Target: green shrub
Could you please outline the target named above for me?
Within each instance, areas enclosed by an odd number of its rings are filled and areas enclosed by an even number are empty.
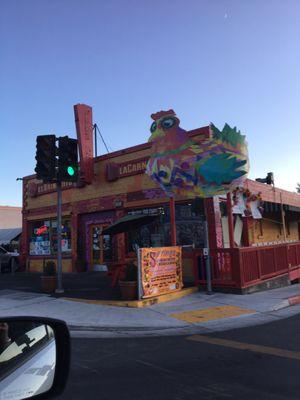
[[[56,272],[56,266],[55,262],[51,261],[47,261],[45,264],[44,268],[44,272],[43,270],[45,276],[55,276]]]

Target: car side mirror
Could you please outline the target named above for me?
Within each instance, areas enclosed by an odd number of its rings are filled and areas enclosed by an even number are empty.
[[[70,360],[70,337],[68,329],[65,322],[53,319],[34,317],[12,317],[4,318],[0,317],[0,399],[20,400],[23,399],[49,399],[62,393],[66,384],[69,370]]]

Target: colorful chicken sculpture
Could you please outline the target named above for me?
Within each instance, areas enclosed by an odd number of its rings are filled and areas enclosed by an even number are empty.
[[[188,132],[179,127],[180,121],[173,110],[157,112],[151,116],[154,121],[151,126],[151,135],[148,142],[152,142],[152,154],[148,162],[146,173],[159,184],[169,197],[181,196],[191,198],[196,197],[211,197],[215,195],[227,193],[237,187],[242,185],[247,176],[249,166],[247,146],[245,138],[240,132],[226,124],[221,132],[211,123],[211,137],[198,141],[188,136]]]

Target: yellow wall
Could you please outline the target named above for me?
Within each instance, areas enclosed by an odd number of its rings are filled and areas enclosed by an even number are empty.
[[[114,182],[110,182],[106,181],[106,165],[113,162],[116,163],[120,163],[145,157],[149,155],[149,149],[116,157],[106,160],[97,161],[94,166],[95,177],[93,183],[82,188],[73,188],[62,191],[62,199],[63,203],[74,202],[113,195],[117,195],[143,189],[155,187],[155,185],[146,174],[142,174],[121,178]],[[56,205],[56,193],[50,193],[48,194],[40,195],[34,198],[27,197],[27,209],[32,209]],[[40,182],[32,178],[29,182],[39,183]]]
[[[250,242],[253,244],[263,243],[267,244],[273,242],[277,242],[279,243],[284,242],[284,236],[283,227],[281,221],[278,217],[270,216],[271,217],[265,217],[261,220],[262,226],[262,236],[261,233],[260,224],[260,220],[255,220],[250,228],[249,234],[250,236]],[[300,240],[299,236],[298,225],[298,221],[290,221],[289,225],[290,227],[290,234],[288,234],[288,230],[286,230],[287,240],[294,241]],[[280,230],[280,225],[281,227],[281,233]]]
[[[43,272],[43,268],[44,262],[48,262],[47,261],[46,257],[43,261],[43,259],[31,259],[27,261],[27,267],[30,273],[31,272]],[[72,270],[71,259],[63,259],[62,262],[62,268],[63,272],[72,272]],[[57,260],[51,259],[51,261],[54,261],[56,265],[57,264],[56,261]]]
[[[120,178],[113,182],[108,182],[106,179],[106,165],[110,163],[120,163],[142,159],[150,155],[150,148],[132,153],[122,155],[104,160],[97,161],[94,166],[95,177],[93,183],[82,188],[71,188],[62,191],[62,203],[73,203],[86,200],[97,199],[104,197],[125,194],[146,189],[159,188],[150,178],[147,174],[143,173],[127,177]],[[32,210],[56,205],[57,197],[55,192],[47,194],[41,195],[34,198],[27,196],[25,210]],[[132,202],[128,204],[124,203],[124,206],[133,207],[140,205],[141,203],[144,205],[148,202],[154,204],[153,200]],[[27,185],[32,182],[39,183],[41,182],[33,178],[28,180]],[[157,203],[164,201],[167,201],[167,198],[157,200]],[[46,209],[43,217],[51,215],[46,214]],[[182,198],[178,198],[179,202]]]

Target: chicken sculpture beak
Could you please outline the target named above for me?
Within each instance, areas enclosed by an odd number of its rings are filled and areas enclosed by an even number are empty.
[[[153,131],[148,141],[149,142],[153,142],[157,140],[158,139],[162,138],[165,134],[165,132],[161,129],[157,128],[154,132]]]

